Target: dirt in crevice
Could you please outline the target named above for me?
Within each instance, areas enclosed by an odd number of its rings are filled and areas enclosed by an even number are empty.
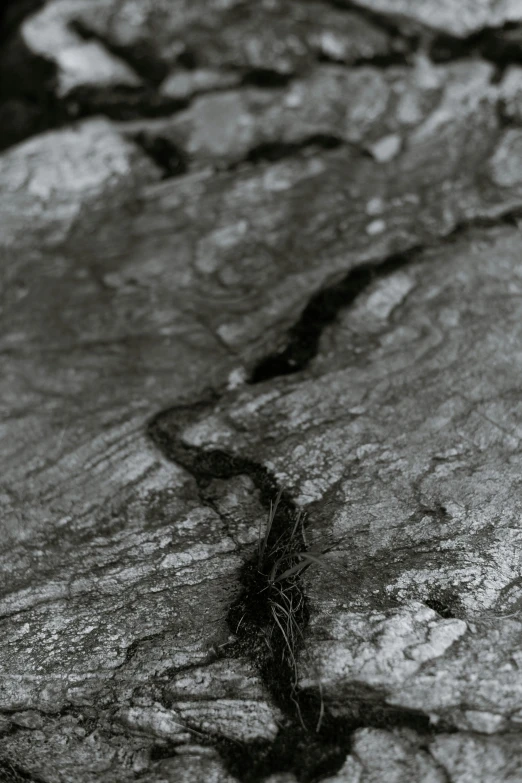
[[[294,774],[300,783],[311,783],[336,774],[344,763],[352,748],[352,735],[357,729],[369,727],[379,729],[406,728],[412,729],[426,742],[443,729],[430,725],[427,715],[414,711],[386,705],[382,694],[365,686],[359,695],[354,694],[345,715],[339,717],[325,716],[319,731],[312,730],[304,731],[298,720],[282,728],[273,743],[250,743],[241,748],[221,739],[217,746],[228,770],[244,783],[258,783],[271,774],[288,772]],[[319,696],[301,695],[300,700],[302,711],[311,717],[320,709]]]

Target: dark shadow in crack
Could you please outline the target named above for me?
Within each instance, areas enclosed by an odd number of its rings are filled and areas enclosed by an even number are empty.
[[[459,595],[449,589],[433,587],[430,591],[429,597],[424,602],[426,606],[436,612],[441,617],[445,619],[454,619],[462,616],[463,612]]]
[[[28,137],[62,125],[69,119],[66,109],[55,97],[56,70],[53,64],[29,50],[19,33],[15,31],[2,45],[0,52],[0,151],[20,142]]]
[[[354,302],[357,297],[377,279],[393,272],[412,262],[418,254],[418,249],[414,248],[409,251],[391,256],[381,263],[361,265],[353,269],[340,281],[320,291],[312,297],[296,323],[289,331],[286,346],[281,350],[266,357],[259,362],[250,376],[249,383],[254,384],[266,381],[276,377],[295,373],[304,370],[317,353],[321,335],[325,327],[334,322],[339,312]]]
[[[3,46],[5,41],[11,37],[20,26],[25,18],[39,10],[44,4],[46,0],[4,0],[0,8],[0,46]]]
[[[133,137],[133,139],[163,172],[163,179],[180,176],[187,172],[189,163],[189,159],[185,151],[164,136],[158,135],[154,136],[144,132],[140,132]]]
[[[326,150],[336,149],[344,144],[343,140],[334,135],[326,134],[314,134],[297,142],[270,142],[264,143],[252,148],[241,162],[241,164],[246,163],[257,164],[263,162],[275,162],[289,156],[295,155],[305,149]]]
[[[258,783],[271,774],[288,772],[294,774],[300,783],[313,783],[338,772],[351,750],[352,736],[357,729],[369,727],[379,729],[410,728],[427,741],[442,729],[438,725],[436,729],[430,724],[428,716],[416,711],[387,705],[379,691],[361,685],[361,695],[353,695],[347,715],[337,719],[326,714],[319,731],[304,730],[298,721],[282,727],[273,743],[254,742],[241,747],[222,739],[218,740],[217,747],[230,772],[245,783]],[[314,716],[320,708],[318,697],[303,693],[300,698],[301,708],[306,715]]]
[[[284,87],[291,82],[295,75],[292,73],[283,73],[267,68],[252,68],[246,71],[242,77],[241,82],[241,86],[256,87],[260,89],[274,89]]]
[[[169,116],[186,108],[189,104],[189,100],[165,98],[153,88],[147,85],[143,87],[112,86],[107,88],[92,86],[83,86],[70,91],[62,101],[63,110],[67,112],[69,119],[79,119],[98,114],[102,114],[112,120],[119,122],[131,121],[146,118]]]
[[[372,283],[418,260],[424,250],[458,241],[459,236],[472,229],[489,228],[501,225],[513,226],[519,228],[522,217],[522,210],[518,207],[492,218],[484,218],[480,217],[462,221],[447,235],[434,240],[425,246],[415,246],[403,252],[389,256],[383,260],[360,265],[351,270],[339,281],[317,292],[311,298],[294,325],[288,331],[285,346],[259,361],[252,371],[247,383],[255,384],[271,380],[279,376],[295,374],[305,369],[317,354],[322,333],[325,328],[334,322],[340,312],[351,305]]]
[[[522,25],[517,23],[508,23],[498,28],[486,28],[465,38],[460,39],[446,34],[435,35],[429,46],[428,51],[430,57],[436,64],[471,57],[481,57],[497,66],[496,82],[500,78],[503,72],[509,65],[522,63]]]

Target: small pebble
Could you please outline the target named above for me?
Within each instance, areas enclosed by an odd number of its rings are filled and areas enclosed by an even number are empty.
[[[375,160],[380,163],[390,162],[397,154],[401,147],[401,137],[397,134],[392,134],[382,138],[370,147],[370,151]]]
[[[368,224],[366,228],[366,233],[371,236],[373,236],[381,233],[385,230],[386,226],[385,221],[381,219],[377,219]]]
[[[247,374],[245,368],[239,367],[234,369],[229,373],[227,385],[227,389],[232,390],[237,388],[245,383],[247,379]]]

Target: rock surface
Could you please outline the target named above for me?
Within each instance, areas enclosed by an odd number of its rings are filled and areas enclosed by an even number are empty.
[[[288,783],[324,780],[333,783],[514,783],[519,780],[522,713],[522,593],[520,457],[522,134],[522,73],[515,52],[520,3],[393,2],[163,2],[51,0],[8,14],[0,65],[16,67],[17,79],[0,78],[0,117],[8,117],[0,140],[1,374],[2,405],[0,599],[0,778],[6,781]],[[281,489],[280,503],[267,526],[267,513]]]
[[[430,0],[357,0],[358,6],[397,20],[420,24],[435,30],[439,30],[458,37],[468,36],[485,28],[499,28],[509,23],[520,23],[522,19],[522,9],[518,0],[467,0],[457,3],[452,0],[443,0],[435,4]]]

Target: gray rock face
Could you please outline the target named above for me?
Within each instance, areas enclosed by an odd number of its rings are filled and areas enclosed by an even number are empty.
[[[370,153],[379,162],[389,162],[414,137],[415,131],[426,134],[445,117],[456,119],[456,115],[466,103],[474,104],[496,94],[490,86],[493,70],[491,66],[478,60],[435,67],[424,57],[419,56],[412,67],[395,67],[385,70],[370,66],[348,69],[339,65],[321,65],[303,78],[295,79],[287,86],[271,90],[248,88],[221,91],[197,98],[189,109],[166,119],[148,120],[122,124],[121,129],[132,137],[140,133],[152,143],[153,139],[162,138],[181,150],[194,167],[236,165],[246,158],[254,159],[277,154],[277,144],[282,149],[307,143],[321,145],[346,143]]]
[[[312,609],[301,685],[314,688],[321,681],[326,700],[338,713],[351,712],[350,693],[364,684],[386,694],[386,702],[428,713],[431,720],[488,733],[507,728],[522,706],[516,658],[520,644],[518,526],[520,499],[516,490],[519,470],[516,431],[516,391],[520,370],[515,355],[498,348],[505,335],[517,343],[518,303],[513,295],[518,275],[518,230],[503,229],[467,235],[456,243],[419,256],[416,263],[369,288],[357,305],[324,334],[318,357],[300,378],[236,393],[183,433],[185,441],[200,448],[218,448],[261,461],[310,513],[309,533],[319,546],[334,539],[335,548],[305,585]],[[494,327],[485,315],[495,312]]]
[[[82,221],[86,212],[96,212],[101,200],[110,208],[119,202],[128,201],[129,190],[159,179],[160,173],[140,149],[131,144],[125,144],[109,123],[102,119],[93,119],[64,130],[39,136],[5,153],[0,160],[1,195],[0,218],[0,240],[2,249],[11,251],[27,247],[57,246],[64,242],[78,221]]]
[[[357,6],[400,20],[406,20],[411,23],[419,23],[433,29],[443,31],[461,38],[486,28],[499,28],[509,23],[520,23],[522,19],[522,9],[518,0],[466,0],[456,3],[451,0],[443,0],[435,5],[429,0],[357,0]]]
[[[402,47],[380,29],[356,14],[330,8],[319,2],[302,4],[293,0],[253,3],[207,1],[169,3],[159,0],[145,4],[136,1],[92,0],[54,0],[24,23],[21,34],[31,50],[53,61],[57,67],[59,93],[63,96],[78,88],[137,87],[140,83],[139,71],[156,78],[167,73],[179,63],[194,59],[200,67],[271,71],[282,74],[290,74],[310,65],[319,54],[347,63],[390,53]],[[126,52],[137,54],[134,69],[125,62]],[[85,41],[88,33],[95,38]],[[121,52],[118,58],[111,51]]]
[[[54,0],[21,16],[0,60],[50,70],[44,93],[52,109],[20,132],[21,142],[0,152],[0,342],[2,402],[0,600],[0,779],[86,783],[92,781],[290,783],[323,779],[335,783],[514,783],[520,779],[522,600],[520,458],[522,130],[521,70],[513,53],[521,4],[361,1],[355,4],[308,2],[161,2]],[[0,78],[0,100],[36,108],[31,91]],[[435,61],[445,39],[450,54]]]

